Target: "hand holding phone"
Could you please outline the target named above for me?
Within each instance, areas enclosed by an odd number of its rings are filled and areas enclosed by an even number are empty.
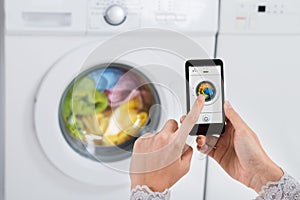
[[[224,106],[224,85],[223,68],[223,64],[222,60],[218,59],[206,60],[188,60],[185,65],[186,78],[187,108],[187,112],[191,109],[190,107],[197,97],[197,96],[202,95],[205,97],[205,104],[201,114],[196,124],[191,131],[189,135],[211,135],[215,134],[219,135],[225,131],[225,118],[223,104]]]

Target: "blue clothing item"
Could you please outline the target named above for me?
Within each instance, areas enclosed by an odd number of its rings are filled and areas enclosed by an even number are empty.
[[[91,78],[95,81],[97,90],[98,90],[101,92],[105,91],[103,90],[108,90],[113,88],[116,85],[120,78],[124,73],[124,71],[120,69],[112,68],[106,68],[104,69],[99,69],[92,72],[88,75]]]
[[[204,91],[204,93],[210,96],[211,97],[212,97],[214,93],[211,89],[207,88],[205,88]]]

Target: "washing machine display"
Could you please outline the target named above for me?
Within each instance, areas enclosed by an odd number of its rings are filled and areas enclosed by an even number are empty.
[[[61,100],[60,109],[60,125],[65,138],[73,149],[82,155],[98,160],[105,161],[113,161],[123,159],[130,155],[128,153],[132,148],[135,139],[146,132],[153,130],[157,128],[157,124],[151,123],[149,113],[152,106],[160,103],[157,92],[145,75],[135,69],[125,65],[119,64],[112,64],[108,66],[104,64],[96,67],[81,74],[76,78],[72,82],[67,88]],[[159,112],[151,113],[151,118],[159,118]],[[89,146],[93,146],[93,152],[87,151]]]

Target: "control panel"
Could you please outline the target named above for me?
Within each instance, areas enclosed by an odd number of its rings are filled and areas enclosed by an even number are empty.
[[[216,0],[152,0],[129,0],[125,1],[113,0],[108,1],[106,0],[89,0],[88,13],[89,18],[88,27],[88,32],[111,31],[123,29],[130,29],[148,27],[164,28],[173,29],[178,31],[197,32],[209,32],[211,33],[216,32],[218,20],[218,1]]]
[[[300,0],[240,0],[238,1],[229,1],[225,3],[221,3],[221,33],[251,33],[274,34],[291,34],[300,33]]]
[[[159,27],[174,29],[182,30],[186,30],[192,32],[197,32],[199,31],[209,33],[216,32],[218,27],[218,8],[219,6],[218,1],[214,0],[153,0],[149,1],[145,0],[143,3],[142,23],[146,26]]]
[[[41,0],[6,0],[5,15],[6,13],[6,28],[8,33],[32,32],[45,34],[53,32],[81,34],[108,34],[141,28],[162,28],[170,29],[181,32],[193,32],[210,34],[216,33],[218,26],[219,0],[122,0],[44,0],[41,4]]]

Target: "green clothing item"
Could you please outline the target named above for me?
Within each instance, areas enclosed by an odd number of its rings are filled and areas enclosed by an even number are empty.
[[[81,136],[80,130],[84,127],[80,119],[80,116],[87,115],[92,115],[100,113],[106,109],[108,105],[108,100],[105,94],[98,91],[95,86],[95,82],[91,78],[87,77],[83,77],[82,79],[76,80],[70,88],[63,100],[62,108],[62,112],[63,118],[70,132],[77,138],[81,139],[80,134]]]

